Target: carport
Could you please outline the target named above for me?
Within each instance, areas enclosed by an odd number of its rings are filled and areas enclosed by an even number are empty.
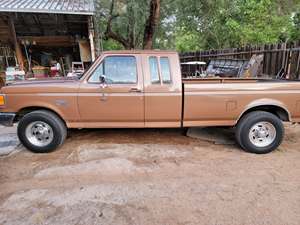
[[[45,75],[50,75],[50,69],[53,63],[59,63],[61,67],[61,71],[60,75],[66,75],[71,69],[72,62],[81,62],[87,67],[96,57],[94,23],[93,19],[94,11],[94,7],[93,0],[0,0],[0,73],[4,74],[7,68],[15,67],[27,74],[34,76],[36,70]]]

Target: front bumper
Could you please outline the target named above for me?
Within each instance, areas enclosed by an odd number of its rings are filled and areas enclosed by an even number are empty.
[[[15,120],[16,114],[14,113],[0,113],[0,125],[7,126],[13,126],[14,118]]]

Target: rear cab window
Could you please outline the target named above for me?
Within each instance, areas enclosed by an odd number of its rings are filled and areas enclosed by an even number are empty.
[[[169,59],[168,57],[161,57],[160,60],[160,64],[162,80],[164,84],[170,84],[171,82],[171,73]]]
[[[160,77],[159,73],[158,62],[157,57],[151,56],[153,57],[149,57],[149,63],[151,79],[151,83],[154,84],[160,84]]]
[[[167,57],[162,57],[150,56],[149,59],[149,66],[151,81],[152,84],[171,84],[172,82],[171,76],[171,72],[169,58]]]

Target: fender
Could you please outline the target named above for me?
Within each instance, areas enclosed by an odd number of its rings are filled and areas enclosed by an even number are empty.
[[[252,109],[257,107],[268,106],[273,106],[278,107],[284,110],[288,115],[288,118],[290,122],[291,120],[291,116],[289,111],[284,103],[280,101],[273,99],[265,98],[263,99],[258,99],[254,101],[253,101],[245,107],[245,108],[239,116],[236,122],[237,123],[246,112]]]
[[[52,104],[48,104],[44,102],[35,102],[28,105],[21,105],[23,106],[19,108],[18,112],[20,112],[20,111],[32,108],[37,108],[37,109],[39,108],[47,110],[47,109],[54,112],[55,113],[63,120],[66,122],[68,122],[64,119],[66,118],[64,113],[57,107],[53,107],[55,106]]]

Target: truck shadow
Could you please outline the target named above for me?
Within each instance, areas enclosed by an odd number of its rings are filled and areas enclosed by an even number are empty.
[[[68,138],[69,141],[74,141],[79,140],[83,143],[89,142],[90,143],[108,143],[145,144],[191,144],[195,142],[200,142],[204,145],[208,145],[212,143],[216,145],[230,145],[235,146],[234,129],[224,128],[208,127],[206,128],[175,129],[171,128],[157,129],[80,129],[82,130],[72,129],[69,131]]]

